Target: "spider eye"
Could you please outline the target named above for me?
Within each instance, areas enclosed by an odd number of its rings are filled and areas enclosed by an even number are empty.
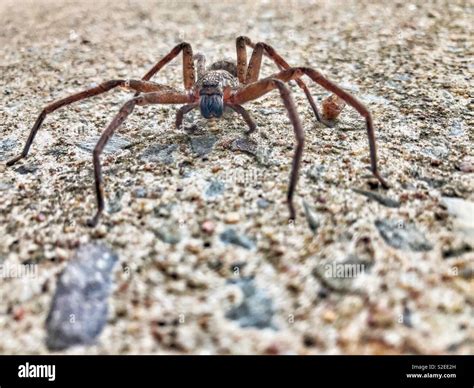
[[[202,116],[208,119],[214,117],[218,118],[222,116],[224,109],[223,99],[221,95],[217,94],[213,94],[211,95],[201,95],[200,102],[200,109]]]

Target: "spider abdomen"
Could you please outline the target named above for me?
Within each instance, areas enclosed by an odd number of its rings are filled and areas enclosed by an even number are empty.
[[[205,88],[211,86],[219,88],[222,91],[225,87],[236,88],[240,85],[239,84],[237,78],[227,71],[221,69],[219,70],[210,70],[205,73],[196,83],[196,88],[200,90],[200,89]]]

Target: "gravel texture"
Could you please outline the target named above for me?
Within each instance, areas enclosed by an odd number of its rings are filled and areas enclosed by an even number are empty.
[[[0,354],[48,353],[46,322],[58,284],[58,277],[80,249],[90,243],[107,246],[119,258],[112,275],[107,324],[93,344],[70,347],[60,354],[194,353],[199,354],[472,354],[474,350],[473,287],[474,228],[473,223],[473,44],[472,1],[358,1],[292,2],[227,1],[211,2],[4,0],[0,5],[0,259]],[[95,210],[91,151],[98,136],[131,93],[119,90],[64,108],[47,117],[26,160],[7,168],[4,161],[19,153],[38,114],[46,103],[109,79],[140,77],[182,39],[191,42],[195,52],[205,52],[210,62],[235,55],[235,39],[239,34],[270,43],[293,65],[314,66],[365,102],[373,114],[377,136],[380,170],[392,186],[388,191],[378,187],[369,170],[368,144],[363,119],[347,106],[332,129],[318,125],[302,92],[291,84],[307,137],[296,198],[297,221],[289,224],[285,199],[294,141],[292,131],[277,91],[247,105],[258,125],[258,131],[245,140],[246,125],[237,114],[228,111],[220,122],[206,121],[195,111],[186,115],[181,130],[174,129],[175,106],[136,108],[102,156],[107,212],[96,229],[84,225]],[[181,57],[155,76],[157,81],[182,88]],[[318,104],[330,94],[315,85],[309,86]],[[265,59],[262,74],[275,73],[276,67]],[[19,272],[28,265],[34,269],[30,277]]]

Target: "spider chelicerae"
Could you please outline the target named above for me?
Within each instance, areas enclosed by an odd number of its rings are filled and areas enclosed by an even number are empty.
[[[222,117],[225,107],[229,107],[242,116],[250,129],[245,133],[249,135],[256,130],[256,125],[248,112],[243,108],[242,104],[255,100],[275,89],[279,91],[293,128],[296,142],[287,195],[290,220],[294,220],[296,215],[293,201],[304,145],[304,132],[290,90],[285,83],[294,80],[305,94],[318,121],[326,125],[331,125],[321,115],[306,84],[301,78],[305,75],[353,107],[365,118],[370,150],[371,171],[385,189],[389,186],[379,173],[377,166],[376,146],[372,118],[370,113],[363,103],[335,83],[323,76],[320,72],[308,67],[292,67],[268,44],[261,42],[255,44],[247,37],[241,36],[236,39],[237,63],[225,60],[216,62],[206,68],[206,60],[203,54],[193,55],[191,44],[184,42],[179,44],[149,70],[141,80],[116,79],[104,82],[95,87],[88,89],[47,105],[40,113],[31,131],[21,154],[7,162],[8,167],[27,156],[31,145],[40,127],[47,115],[62,107],[78,101],[104,93],[116,87],[121,87],[136,92],[134,97],[125,103],[104,131],[93,151],[93,158],[97,207],[96,213],[88,222],[89,227],[96,225],[104,208],[104,200],[100,156],[106,144],[116,130],[132,112],[136,105],[161,104],[184,104],[176,113],[176,128],[181,126],[184,115],[193,109],[199,107],[202,116],[207,119]],[[184,91],[150,81],[152,77],[182,52],[183,62]],[[266,78],[259,79],[261,65],[263,54],[272,59],[280,71]],[[253,49],[249,63],[247,59],[247,46]]]

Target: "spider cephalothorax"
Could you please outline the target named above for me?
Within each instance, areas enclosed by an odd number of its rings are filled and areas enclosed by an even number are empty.
[[[183,104],[176,114],[176,127],[181,127],[184,114],[198,106],[203,117],[208,118],[221,118],[225,107],[229,107],[241,115],[249,127],[247,134],[252,134],[257,128],[250,114],[240,105],[259,98],[273,90],[278,89],[294,130],[296,144],[287,196],[287,201],[291,220],[297,215],[292,201],[297,181],[304,143],[303,129],[290,91],[285,83],[294,80],[305,94],[317,120],[327,125],[329,124],[321,116],[309,90],[301,77],[306,76],[316,83],[333,93],[340,99],[357,110],[365,118],[369,141],[371,168],[374,175],[385,189],[388,185],[379,173],[377,167],[376,147],[372,119],[370,113],[362,103],[339,86],[325,77],[320,72],[308,67],[292,67],[269,45],[262,42],[255,44],[248,38],[243,36],[236,39],[237,63],[226,61],[216,62],[207,68],[204,54],[193,55],[191,44],[181,43],[160,61],[140,80],[112,80],[52,103],[42,110],[33,127],[21,154],[6,163],[11,165],[28,155],[29,149],[39,128],[47,115],[61,107],[86,98],[98,95],[117,87],[122,87],[136,92],[134,98],[126,102],[102,134],[93,152],[94,173],[98,208],[94,217],[87,223],[91,226],[96,225],[104,208],[103,189],[100,156],[107,142],[115,131],[132,112],[136,105],[161,104]],[[183,65],[184,91],[149,81],[156,73],[177,56],[181,51],[183,55]],[[280,71],[267,78],[259,79],[261,63],[264,54],[275,62]],[[247,62],[247,45],[253,48],[251,59]],[[344,105],[338,104],[339,112]]]
[[[200,111],[203,117],[207,119],[215,117],[216,118],[220,118],[224,111],[224,102],[223,95],[224,95],[222,86],[218,83],[204,83],[202,87],[199,91],[199,101]]]

